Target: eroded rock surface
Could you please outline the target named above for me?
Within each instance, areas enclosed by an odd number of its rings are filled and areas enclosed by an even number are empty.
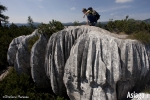
[[[99,31],[92,30],[87,33],[83,33],[77,40],[77,41],[72,48],[71,51],[70,55],[66,63],[65,67],[64,78],[64,82],[67,89],[67,92],[69,96],[72,100],[106,100],[121,100],[126,98],[126,96],[127,92],[132,90],[133,89],[137,90],[139,89],[146,84],[147,79],[149,76],[149,66],[150,62],[149,57],[149,46],[146,46],[135,40],[124,39],[120,39],[116,37],[111,36],[113,35],[106,34],[105,30],[101,30],[101,32]]]
[[[68,58],[69,57],[71,48],[78,37],[84,33],[82,29],[78,28],[74,29],[75,28],[71,27],[67,29],[65,29],[52,35],[47,45],[46,55],[45,62],[45,69],[48,77],[49,77],[51,84],[53,92],[57,94],[58,95],[64,95],[65,92],[63,91],[66,91],[63,81],[64,69],[66,61]]]
[[[8,51],[7,54],[7,60],[9,64],[9,65],[13,65],[16,58],[16,55],[18,48],[19,45],[25,37],[25,34],[24,36],[20,36],[16,38],[13,39],[9,45]]]
[[[48,40],[44,35],[40,35],[40,37],[38,41],[33,45],[31,52],[31,60],[30,58],[31,62],[30,61],[31,69],[31,73],[33,81],[35,82],[38,88],[46,88],[50,87],[50,81],[46,75],[44,65],[45,60],[45,56],[46,48]]]
[[[16,54],[16,59],[14,63],[14,66],[18,73],[20,74],[21,73],[25,73],[29,75],[31,75],[31,71],[30,60],[30,50],[32,48],[29,48],[30,43],[29,45],[29,40],[33,39],[35,36],[38,36],[38,30],[35,30],[32,34],[25,36],[25,37],[20,44],[19,44],[17,53]]]
[[[36,42],[32,48],[31,53],[28,50],[28,41],[39,34],[36,29],[32,34],[25,37],[19,44],[18,49],[15,50],[16,59],[15,56],[9,57],[8,63],[12,64],[15,63],[15,67],[18,72],[23,72],[28,74],[32,73],[32,77],[34,81],[38,86],[43,88],[42,84],[46,87],[48,86],[48,82],[52,89],[55,94],[62,96],[66,94],[66,91],[71,100],[121,100],[126,98],[128,91],[135,91],[139,92],[143,86],[147,83],[147,81],[150,76],[149,68],[150,64],[150,45],[145,45],[136,40],[126,39],[127,35],[119,35],[111,33],[103,29],[95,27],[89,26],[80,26],[74,27],[72,26],[53,34],[48,41],[41,35],[40,39]],[[7,56],[12,56],[9,52]]]

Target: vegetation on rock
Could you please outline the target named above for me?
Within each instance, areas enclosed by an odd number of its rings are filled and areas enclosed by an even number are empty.
[[[62,23],[58,21],[54,20],[51,21],[50,20],[48,24],[41,23],[43,24],[39,25],[38,29],[39,33],[44,34],[45,34],[50,37],[52,34],[57,32],[63,29],[64,29],[64,27]]]
[[[32,47],[39,38],[39,36],[34,36],[34,37],[29,39],[28,42],[28,51],[30,52],[32,48]]]

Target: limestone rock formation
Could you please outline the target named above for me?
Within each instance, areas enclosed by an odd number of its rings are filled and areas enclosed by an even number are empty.
[[[71,100],[98,100],[100,97],[100,100],[121,100],[125,98],[128,91],[130,91],[135,88],[138,92],[138,89],[145,84],[148,77],[150,76],[149,73],[150,60],[149,59],[150,55],[150,50],[149,46],[146,46],[135,40],[124,39],[120,39],[111,35],[105,33],[109,33],[106,31],[101,29],[101,32],[93,29],[87,33],[83,33],[77,40],[77,41],[73,46],[71,49],[71,52],[65,66],[64,78],[64,82],[67,89],[67,92]],[[89,30],[89,28],[87,29],[84,30]]]
[[[64,68],[65,66],[66,61],[68,58],[69,57],[71,48],[77,38],[83,33],[84,33],[82,29],[78,28],[74,29],[73,27],[69,27],[71,28],[65,29],[52,35],[47,45],[46,55],[45,62],[45,69],[48,77],[49,77],[51,84],[52,89],[54,93],[61,96],[64,95],[65,92],[63,91],[66,91],[65,87],[63,83]]]
[[[18,48],[19,45],[25,37],[26,36],[20,36],[18,37],[13,39],[11,43],[10,42],[7,54],[7,60],[9,64],[9,65],[13,65],[16,58],[16,55]]]
[[[42,34],[40,37],[40,39],[36,40],[33,46],[31,51],[29,51],[29,41],[33,39],[38,36],[37,29],[30,35],[24,37],[22,41],[18,42],[11,43],[14,44],[19,44],[19,46],[13,45],[10,44],[10,48],[15,48],[14,56],[12,55],[13,49],[8,49],[8,62],[14,65],[18,73],[23,73],[31,74],[34,81],[38,87],[43,88],[51,86],[54,93],[60,96],[66,95],[66,91],[71,100],[121,100],[126,98],[128,91],[133,91],[140,92],[141,88],[146,84],[149,77],[150,77],[150,73],[149,69],[150,65],[150,45],[145,45],[136,40],[126,39],[126,35],[119,35],[111,33],[103,29],[95,27],[89,26],[71,26],[52,35],[48,41]]]
[[[30,51],[29,44],[30,46],[29,42],[30,40],[39,35],[38,32],[38,30],[36,30],[31,34],[24,37],[26,38],[23,38],[22,42],[19,44],[18,49],[16,55],[16,59],[14,63],[14,66],[18,73],[20,74],[21,73],[25,73],[29,75],[31,75],[30,59]]]
[[[44,65],[45,60],[45,56],[46,48],[48,40],[44,35],[40,35],[40,37],[38,41],[36,41],[36,42],[33,46],[31,52],[31,60],[30,58],[31,62],[30,61],[31,69],[31,73],[33,81],[35,82],[38,88],[48,88],[50,86],[50,82],[47,76],[46,75]]]

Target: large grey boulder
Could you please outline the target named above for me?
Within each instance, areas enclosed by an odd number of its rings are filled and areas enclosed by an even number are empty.
[[[29,45],[31,45],[29,41],[32,40],[33,40],[34,37],[38,37],[39,35],[37,28],[32,34],[26,36],[19,45],[18,48],[18,50],[16,54],[16,59],[14,63],[14,66],[17,71],[19,74],[24,73],[29,74],[27,75],[31,75],[31,71],[30,60],[30,50],[32,47],[33,46],[29,47]]]
[[[31,74],[34,82],[36,83],[39,88],[46,88],[51,86],[54,93],[60,96],[63,96],[67,93],[71,100],[119,100],[126,99],[128,91],[132,91],[139,92],[147,82],[150,76],[149,65],[150,67],[150,45],[145,45],[136,40],[126,39],[127,35],[119,35],[111,33],[103,29],[95,27],[89,26],[78,26],[74,27],[72,26],[67,28],[52,35],[48,41],[42,34],[39,39],[34,41],[30,47],[30,41],[36,39],[34,38],[39,37],[38,30],[36,30],[31,34],[24,37],[18,37],[18,42],[12,42],[8,50],[8,61],[10,64],[14,64],[15,69],[20,73],[24,73]],[[31,47],[33,49],[30,51]]]
[[[119,100],[126,99],[127,93],[127,92],[132,90],[133,89],[137,90],[138,91],[141,87],[145,85],[147,81],[147,78],[150,77],[149,73],[149,69],[150,63],[149,56],[150,50],[149,46],[146,46],[135,40],[125,39],[119,39],[119,36],[112,34],[105,30],[92,27],[81,27],[81,29],[85,30],[89,33],[83,33],[76,41],[71,49],[70,55],[65,65],[64,72],[64,83],[66,87],[68,96],[69,96],[71,100]]]
[[[7,54],[7,60],[9,64],[9,65],[13,65],[16,58],[16,55],[18,48],[19,45],[25,37],[25,35],[21,36],[18,37],[13,39],[9,45],[8,51]]]
[[[82,33],[86,33],[85,31],[80,28],[69,27],[69,28],[63,30],[56,33],[51,36],[47,45],[45,61],[45,67],[46,73],[48,77],[50,80],[51,86],[54,93],[58,95],[62,96],[67,92],[63,92],[66,91],[65,86],[63,82],[64,69],[65,65],[66,62],[70,54],[70,52],[71,48],[76,40]]]
[[[31,60],[30,58],[31,62],[30,61],[31,69],[31,73],[33,81],[35,82],[38,88],[46,88],[50,87],[50,81],[46,75],[44,65],[45,59],[46,45],[47,47],[48,38],[47,38],[42,34],[39,39],[33,46],[31,52]]]

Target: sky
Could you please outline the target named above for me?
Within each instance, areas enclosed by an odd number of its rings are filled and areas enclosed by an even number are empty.
[[[98,12],[101,16],[99,22],[109,21],[109,19],[117,20],[121,20],[125,18],[128,14],[129,18],[133,18],[137,20],[142,20],[150,18],[150,8],[149,3],[150,5],[150,0],[0,0],[0,4],[6,6],[8,10],[2,13],[5,15],[9,16],[9,23],[27,23],[28,15],[29,17],[30,15],[34,22],[40,22],[47,23],[53,19],[59,21],[63,23],[78,21],[81,22],[86,21],[86,18],[83,18],[83,16],[82,9],[85,8],[91,7]]]

